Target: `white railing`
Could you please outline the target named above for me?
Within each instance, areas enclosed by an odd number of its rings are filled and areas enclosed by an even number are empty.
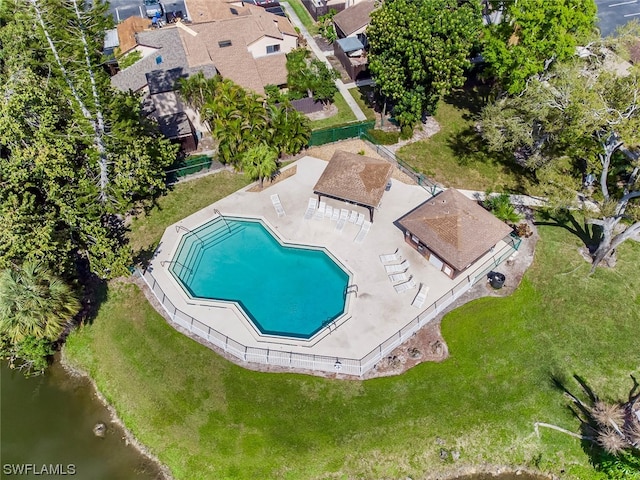
[[[361,359],[333,357],[303,353],[289,352],[246,346],[208,326],[175,307],[154,278],[150,271],[136,271],[153,293],[171,319],[173,323],[205,340],[241,361],[246,362],[278,366],[287,368],[339,373],[357,376],[362,376],[450,305],[468,290],[488,272],[510,256],[520,246],[513,238],[499,251],[466,277],[466,281],[459,283],[433,303],[394,334],[376,347]]]

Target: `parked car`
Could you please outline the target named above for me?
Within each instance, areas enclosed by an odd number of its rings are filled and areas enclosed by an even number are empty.
[[[160,17],[164,14],[164,9],[161,3],[157,0],[144,0],[144,6],[146,13],[147,18]]]

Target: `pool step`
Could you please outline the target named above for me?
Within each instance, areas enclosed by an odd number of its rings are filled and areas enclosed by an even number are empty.
[[[183,280],[187,284],[192,278],[206,250],[239,233],[246,228],[243,224],[237,223],[226,223],[221,219],[214,222],[215,228],[209,223],[193,231],[194,235],[185,241],[178,254],[175,258],[176,262],[171,265],[171,270]]]

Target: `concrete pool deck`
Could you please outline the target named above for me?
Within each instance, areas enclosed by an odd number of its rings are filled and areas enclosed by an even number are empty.
[[[307,156],[295,162],[296,173],[259,192],[249,192],[250,186],[236,192],[167,228],[148,270],[162,291],[175,307],[225,336],[245,346],[275,351],[349,359],[362,359],[399,331],[453,288],[470,283],[470,278],[464,274],[452,280],[434,267],[404,241],[403,233],[393,222],[431,197],[430,193],[418,185],[412,185],[393,180],[392,188],[384,194],[381,206],[375,211],[373,226],[362,243],[353,242],[361,227],[347,222],[342,232],[336,231],[336,223],[327,218],[304,220],[309,198],[314,197],[313,188],[328,162]],[[284,242],[322,246],[329,250],[352,274],[351,284],[357,285],[357,295],[349,293],[347,314],[334,325],[323,330],[309,341],[261,336],[238,308],[219,302],[201,302],[189,299],[167,269],[183,234],[216,217],[218,211],[224,216],[244,216],[263,219]],[[417,288],[397,294],[378,256],[394,252],[398,248],[402,257],[410,262],[409,272],[418,286],[423,283],[430,288],[422,310],[410,305],[418,292]],[[369,219],[367,209],[327,198],[327,204],[335,208],[344,208],[365,214]],[[278,194],[287,216],[278,217],[270,199],[271,194]],[[483,266],[495,255],[490,251],[470,268],[469,272],[476,272],[476,265]],[[496,252],[506,252],[507,244],[501,241],[495,248]],[[282,297],[273,301],[286,301],[286,291]]]

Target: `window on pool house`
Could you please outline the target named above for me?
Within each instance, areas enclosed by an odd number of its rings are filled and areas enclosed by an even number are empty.
[[[266,47],[266,53],[269,54],[276,53],[280,51],[280,45],[278,44],[274,45],[270,45]]]

